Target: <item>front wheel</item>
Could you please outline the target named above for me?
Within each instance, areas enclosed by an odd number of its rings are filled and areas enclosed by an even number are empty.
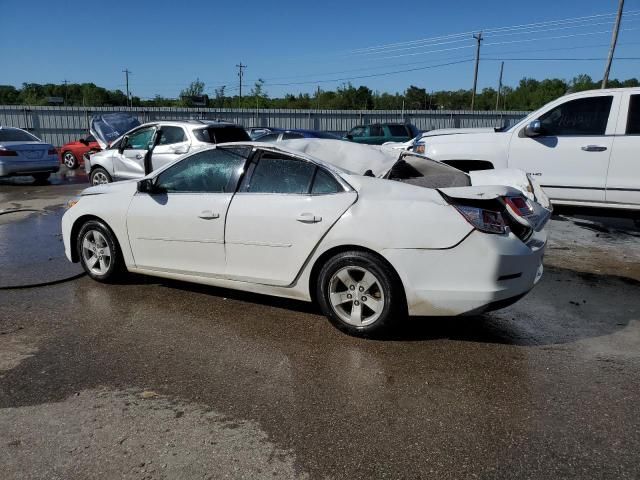
[[[329,259],[322,268],[318,277],[316,294],[323,312],[337,328],[352,335],[363,336],[375,336],[387,331],[406,317],[406,303],[401,283],[396,273],[388,264],[371,253],[359,251],[351,251],[341,253]]]
[[[90,181],[92,185],[97,185],[110,183],[113,181],[111,176],[104,168],[100,167],[96,167],[95,169],[91,171],[90,177]]]
[[[82,227],[77,238],[76,246],[82,267],[89,276],[98,281],[107,283],[115,280],[124,269],[124,264],[122,256],[116,240],[113,234],[106,225],[96,220],[92,220],[85,223]]]

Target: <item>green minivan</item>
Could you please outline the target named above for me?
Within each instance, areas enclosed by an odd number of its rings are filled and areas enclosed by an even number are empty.
[[[353,128],[343,137],[346,140],[364,144],[381,145],[386,142],[405,142],[419,135],[421,132],[418,128],[411,124],[393,123],[377,123],[368,125],[360,125]]]

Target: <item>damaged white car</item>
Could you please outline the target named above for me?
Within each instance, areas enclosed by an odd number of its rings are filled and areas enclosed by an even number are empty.
[[[331,140],[296,140],[275,145],[251,142],[220,145],[189,154],[139,180],[89,187],[71,205],[61,221],[67,258],[81,263],[88,275],[99,281],[110,281],[123,271],[133,272],[315,302],[339,329],[355,335],[379,334],[408,315],[420,316],[473,314],[510,305],[525,294],[540,280],[550,206],[543,192],[521,172],[495,171],[472,177],[456,169],[406,152]],[[511,178],[516,187],[504,185]]]

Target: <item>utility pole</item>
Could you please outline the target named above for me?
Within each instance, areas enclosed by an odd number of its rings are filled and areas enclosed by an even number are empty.
[[[320,108],[320,96],[321,92],[319,84],[317,87],[317,94],[316,92],[317,98],[317,110],[321,109]]]
[[[496,111],[498,110],[499,106],[500,95],[501,93],[503,75],[504,61],[502,61],[501,64],[499,78],[499,79],[496,102]]]
[[[473,38],[477,40],[477,45],[475,61],[475,66],[473,88],[471,106],[471,111],[475,110],[474,109],[475,103],[475,99],[477,87],[477,81],[479,62],[481,41],[483,40],[482,31],[477,35],[473,35]]]
[[[66,105],[67,99],[67,86],[69,82],[65,79],[64,81],[63,79],[64,89],[64,105]]]
[[[124,71],[123,69],[123,73],[125,73],[126,87],[127,106],[131,106],[130,103],[131,103],[130,99],[129,84],[129,74],[131,73],[126,67]]]
[[[244,72],[243,71],[244,68],[247,68],[247,65],[243,65],[241,61],[239,65],[238,63],[236,66],[239,70],[238,74],[239,78],[239,96],[240,106],[242,102],[242,84]]]
[[[610,48],[601,86],[602,89],[606,88],[609,76],[611,66],[617,41],[623,10],[624,4],[624,0],[619,0],[618,12],[617,13],[616,21],[612,35],[611,45]]]

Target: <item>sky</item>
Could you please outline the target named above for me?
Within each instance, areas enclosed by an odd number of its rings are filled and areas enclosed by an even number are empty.
[[[196,77],[206,84],[206,93],[213,97],[215,88],[225,85],[228,96],[238,94],[238,63],[246,64],[243,93],[248,93],[257,78],[265,81],[264,88],[270,97],[333,89],[349,81],[355,86],[365,85],[377,92],[401,92],[411,85],[432,90],[472,88],[476,42],[472,32],[484,31],[477,88],[497,87],[501,59],[505,61],[503,84],[514,86],[523,77],[569,79],[582,72],[601,79],[619,0],[601,0],[469,1],[465,0],[405,2],[378,1],[354,2],[328,0],[321,2],[285,1],[162,1],[146,2],[113,0],[109,2],[32,0],[28,2],[0,0],[3,24],[0,30],[0,83],[19,86],[23,83],[91,82],[110,89],[125,89],[125,68],[130,70],[129,84],[132,94],[146,99],[158,95],[175,98]],[[640,0],[626,0],[622,25],[610,78],[640,77]]]

